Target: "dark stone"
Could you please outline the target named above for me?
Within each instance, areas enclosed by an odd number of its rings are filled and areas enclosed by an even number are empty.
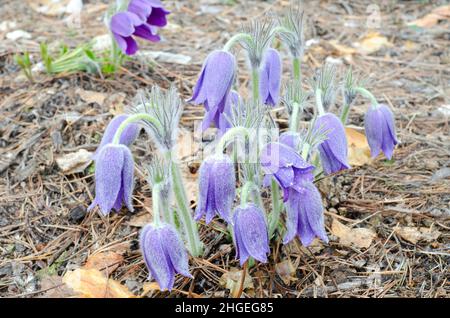
[[[69,221],[73,223],[81,223],[84,218],[85,218],[86,212],[86,208],[82,206],[79,205],[72,209],[69,213]]]

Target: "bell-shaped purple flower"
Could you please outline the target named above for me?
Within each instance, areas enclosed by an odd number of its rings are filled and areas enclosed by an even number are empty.
[[[101,142],[96,151],[93,157],[94,161],[101,149],[107,144],[111,143],[117,130],[121,123],[130,116],[125,114],[121,114],[114,117],[109,123],[103,135]],[[121,144],[128,146],[134,142],[137,137],[139,133],[139,125],[132,123],[125,128],[121,134],[119,142]]]
[[[206,214],[206,223],[210,223],[214,216],[217,214],[229,223],[230,219],[230,214],[235,196],[235,174],[234,165],[231,159],[226,155],[213,155],[204,160],[200,167],[199,174],[199,198],[195,218],[198,221],[202,216]]]
[[[137,15],[141,20],[145,21],[148,25],[152,26],[163,27],[167,24],[167,20],[166,16],[171,12],[166,10],[163,6],[162,2],[159,0],[131,0],[128,6],[128,11],[133,13]]]
[[[140,235],[140,246],[144,259],[146,265],[150,273],[149,279],[154,278],[158,283],[161,290],[168,289],[170,292],[173,287],[174,283],[175,274],[178,273],[186,277],[193,278],[189,272],[188,259],[188,255],[182,241],[177,232],[171,225],[165,224],[158,225],[150,224],[144,227]]]
[[[124,203],[129,210],[133,212],[132,200],[134,165],[134,161],[130,151],[125,145],[120,145],[106,144],[100,151],[95,162],[95,187],[96,195],[94,200],[88,208],[88,212],[98,205],[102,214],[108,215],[113,207],[118,212]]]
[[[323,208],[320,193],[311,181],[301,180],[295,189],[293,188],[289,189],[289,199],[286,206],[287,216],[286,220],[287,232],[283,240],[284,244],[289,242],[295,237],[296,233],[304,246],[309,246],[315,237],[318,237],[328,243],[328,238],[325,231],[324,224]]]
[[[297,132],[289,131],[285,131],[287,132],[282,133],[279,138],[279,142],[292,148],[295,150],[297,150],[301,140],[301,137],[299,133]]]
[[[318,117],[315,123],[315,129],[319,129],[327,132],[327,139],[321,143],[318,147],[323,168],[326,174],[330,174],[342,170],[350,168],[348,161],[348,156],[347,139],[343,125],[337,116],[331,113],[327,113]]]
[[[227,129],[231,128],[231,125],[225,115],[226,114],[230,119],[232,115],[232,111],[233,107],[235,107],[239,105],[240,96],[239,95],[236,91],[232,90],[231,90],[225,104],[224,112],[220,115],[218,129],[219,127],[220,135],[223,135],[227,130]]]
[[[314,166],[307,162],[292,148],[284,144],[275,142],[271,142],[264,146],[261,152],[260,160],[265,176],[263,182],[265,186],[269,186],[273,177],[283,190],[283,197],[284,201],[288,200],[290,194],[289,189],[291,187],[295,187],[299,180],[304,179],[310,180],[313,178],[312,173]]]
[[[370,148],[372,157],[376,157],[382,151],[389,160],[392,158],[394,148],[398,141],[396,135],[394,121],[394,117],[392,112],[386,104],[380,104],[376,107],[371,107],[365,115],[365,131]]]
[[[264,263],[267,262],[267,254],[270,252],[267,228],[263,212],[260,208],[253,204],[250,203],[243,206],[239,206],[234,210],[233,221],[233,227],[234,239],[236,247],[237,258],[239,258],[241,267],[250,256],[259,261]]]
[[[259,84],[260,94],[261,99],[264,104],[274,106],[278,103],[281,84],[282,69],[282,65],[281,58],[277,50],[269,48],[265,53],[262,67],[260,73],[260,80]]]
[[[203,103],[206,110],[205,117],[202,124],[202,129],[206,130],[214,120],[216,127],[220,127],[220,118],[225,109],[231,88],[235,75],[236,62],[234,57],[231,53],[224,51],[216,50],[209,54],[205,61],[198,80],[194,88],[193,96],[189,101],[197,105]]]
[[[139,18],[139,16],[131,12],[126,11],[124,12],[120,12],[116,14],[111,18],[110,29],[117,43],[117,44],[124,54],[131,55],[135,54],[138,49],[137,41],[132,36],[136,36],[151,41],[156,42],[160,40],[160,37],[155,33],[155,29]]]

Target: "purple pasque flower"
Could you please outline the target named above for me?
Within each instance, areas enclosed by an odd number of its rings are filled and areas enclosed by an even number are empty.
[[[327,139],[321,143],[318,147],[323,168],[326,174],[334,173],[351,167],[348,162],[348,155],[347,140],[343,124],[337,116],[331,113],[326,113],[326,114],[319,116],[315,122],[314,129],[319,129],[322,131],[326,131]]]
[[[109,123],[103,135],[101,142],[96,151],[93,157],[94,161],[101,149],[107,144],[111,143],[118,128],[121,124],[124,121],[130,116],[125,114],[121,114],[114,117]],[[137,137],[139,133],[140,128],[138,124],[132,123],[125,128],[121,134],[119,142],[121,144],[128,146],[134,142]]]
[[[282,65],[281,58],[277,50],[270,48],[265,52],[262,67],[260,73],[260,79],[259,86],[261,99],[264,104],[273,106],[278,105],[281,82],[282,69]]]
[[[242,266],[250,256],[259,261],[264,263],[267,262],[267,255],[270,251],[269,246],[267,227],[264,216],[263,211],[253,203],[249,203],[242,206],[236,207],[233,216],[233,228],[234,240],[236,247],[236,255],[240,260],[240,265]]]
[[[168,289],[170,292],[173,287],[174,283],[175,274],[178,273],[186,277],[193,278],[189,272],[188,255],[184,245],[177,231],[171,225],[163,223],[157,225],[153,224],[149,224],[144,227],[140,235],[140,246],[144,259],[146,265],[150,273],[149,278],[153,277],[158,283],[161,290]]]
[[[134,165],[134,161],[130,151],[125,145],[115,145],[110,143],[102,147],[95,161],[95,187],[96,195],[94,200],[88,208],[88,212],[98,205],[102,214],[108,215],[113,207],[118,212],[124,203],[129,210],[133,212],[132,200]]]
[[[128,6],[128,11],[133,13],[137,15],[141,20],[146,22],[149,26],[163,27],[167,24],[167,20],[166,16],[171,12],[166,10],[163,6],[162,2],[159,0],[131,0]]]
[[[199,220],[202,216],[206,214],[206,224],[210,223],[214,216],[217,214],[229,223],[230,219],[230,214],[235,196],[235,171],[233,161],[226,155],[223,154],[219,155],[212,155],[204,160],[200,167],[199,174],[199,198],[196,210],[195,219]]]
[[[156,42],[160,40],[160,37],[155,33],[155,29],[139,18],[139,16],[131,12],[126,11],[124,12],[120,12],[116,14],[111,18],[110,27],[112,33],[117,44],[124,54],[131,55],[135,54],[138,49],[137,41],[132,36],[136,36],[151,41]]]
[[[306,178],[308,180],[313,180],[312,172],[315,167],[306,161],[292,148],[284,144],[276,142],[272,142],[265,145],[261,151],[260,160],[265,176],[263,182],[264,186],[269,186],[273,177],[283,190],[283,198],[285,202],[288,200],[290,192],[289,187],[295,187],[299,180]]]
[[[379,104],[378,106],[370,107],[365,116],[365,130],[368,142],[371,150],[371,154],[374,159],[382,151],[389,160],[392,158],[394,147],[398,142],[395,130],[394,117],[392,112],[386,104]]]
[[[296,233],[304,246],[309,246],[316,236],[328,243],[328,238],[325,231],[323,209],[320,193],[311,180],[302,179],[296,184],[296,188],[289,188],[289,199],[286,205],[287,216],[286,221],[287,232],[282,242],[285,244],[291,241],[295,237]]]
[[[218,129],[219,127],[220,135],[222,135],[232,126],[231,124],[226,117],[231,118],[232,116],[232,111],[233,107],[237,107],[239,104],[240,97],[238,93],[236,91],[232,90],[231,90],[225,104],[224,112],[220,115]]]
[[[228,52],[219,50],[215,50],[209,54],[205,61],[198,80],[194,88],[193,96],[189,101],[197,105],[203,103],[206,111],[202,126],[203,131],[207,129],[214,120],[216,127],[220,127],[220,119],[225,109],[233,81],[235,76],[236,62],[234,56]]]
[[[281,134],[279,138],[279,142],[292,148],[295,150],[298,150],[301,140],[301,137],[299,133],[297,132],[290,131],[286,131]]]

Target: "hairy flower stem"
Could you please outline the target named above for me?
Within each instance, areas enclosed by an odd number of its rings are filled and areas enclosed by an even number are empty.
[[[301,77],[300,59],[301,58],[295,57],[294,56],[292,61],[293,65],[293,69],[294,81],[300,83]]]
[[[247,128],[243,127],[234,127],[230,129],[221,137],[216,147],[216,154],[222,154],[229,142],[234,141],[234,137],[235,138],[239,136],[244,136],[247,140],[249,137],[249,133]]]
[[[350,108],[351,105],[349,104],[345,104],[343,107],[341,114],[340,119],[343,125],[345,126],[348,119]]]
[[[373,94],[366,89],[362,87],[356,87],[354,90],[370,100],[373,107],[378,107],[378,103],[376,99]]]
[[[272,211],[271,215],[269,219],[268,233],[269,239],[272,238],[273,235],[278,225],[281,211],[280,204],[280,194],[278,185],[275,180],[276,179],[272,179],[271,183],[272,205]]]
[[[245,204],[249,201],[249,197],[253,192],[254,196],[253,197],[256,202],[255,202],[260,208],[264,210],[262,199],[261,199],[258,186],[252,181],[246,181],[241,191],[241,205]]]
[[[161,204],[160,206],[161,196],[161,185],[162,184],[158,183],[154,185],[152,189],[152,193],[153,221],[155,225],[160,225],[161,221],[160,216],[161,218],[160,210]]]
[[[253,68],[252,71],[252,92],[253,100],[256,106],[259,102],[259,82],[260,78],[259,69],[257,68]]]
[[[172,159],[172,155],[171,151],[167,151],[166,156],[170,165],[171,174],[172,182],[173,189],[178,208],[180,219],[180,221],[182,224],[188,245],[188,249],[192,256],[197,257],[201,255],[203,251],[203,245],[200,240],[196,223],[194,221],[187,202],[187,198],[185,188],[182,180],[181,173],[178,166]]]
[[[120,124],[113,138],[112,143],[117,145],[118,144],[119,144],[121,134],[127,126],[128,125],[132,123],[137,122],[141,120],[145,120],[151,122],[157,129],[161,129],[161,127],[160,123],[157,119],[150,115],[146,113],[139,113],[130,116]]]
[[[224,46],[222,50],[227,52],[230,51],[233,46],[238,42],[242,40],[251,40],[252,38],[250,34],[244,33],[238,33],[231,37]]]
[[[300,104],[296,102],[294,102],[292,108],[292,112],[290,120],[290,124],[289,127],[291,131],[296,132],[298,131],[299,119]]]
[[[325,114],[325,113],[322,101],[322,91],[319,87],[315,92],[315,96],[316,102],[317,112],[319,116]]]

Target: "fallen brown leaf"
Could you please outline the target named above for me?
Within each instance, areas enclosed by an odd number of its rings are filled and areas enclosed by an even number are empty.
[[[351,228],[341,223],[336,219],[334,217],[332,224],[331,232],[340,239],[340,244],[347,246],[353,245],[359,248],[369,248],[373,240],[376,236],[376,233],[372,229],[362,228]]]
[[[361,166],[369,163],[372,161],[369,144],[365,135],[359,132],[355,128],[346,127],[345,130],[347,138],[348,146],[348,161],[351,166]]]
[[[89,166],[92,161],[92,154],[94,153],[88,151],[84,149],[81,149],[76,152],[66,154],[60,157],[56,158],[56,162],[58,166],[62,171],[63,173],[68,174],[78,173],[83,171]]]
[[[441,234],[441,232],[437,230],[433,230],[430,228],[422,227],[418,228],[405,226],[405,227],[398,226],[394,228],[394,229],[397,234],[404,239],[414,244],[418,243],[420,241],[432,242],[436,240]]]
[[[450,17],[450,5],[446,5],[434,9],[431,13],[427,14],[423,17],[407,24],[410,25],[414,25],[419,27],[426,28],[432,27],[438,23],[441,20],[449,19]]]
[[[237,295],[240,289],[242,278],[244,271],[236,268],[232,268],[227,272],[222,275],[219,281],[220,285],[230,290],[230,294],[233,298]],[[254,289],[253,281],[247,270],[245,277],[243,286],[243,290],[250,289]]]
[[[383,36],[376,32],[371,32],[366,35],[360,42],[355,43],[355,47],[357,48],[358,53],[365,55],[368,55],[374,53],[378,51],[382,48],[388,46],[392,46],[392,45],[388,40],[387,38]]]
[[[276,272],[286,285],[290,286],[290,283],[297,280],[296,276],[295,278],[296,269],[291,260],[289,259],[288,259],[276,264],[275,265],[275,270]]]
[[[128,225],[135,227],[143,227],[149,223],[151,222],[152,218],[151,214],[149,212],[145,211],[144,213],[136,214],[138,215],[133,215],[129,221],[128,222],[127,221]]]
[[[73,271],[67,272],[62,279],[65,284],[76,292],[79,297],[86,298],[131,298],[135,296],[123,285],[112,279],[108,279],[103,273],[96,269],[84,269],[80,268]]]
[[[92,91],[84,90],[80,88],[76,90],[76,93],[87,103],[96,103],[102,106],[107,96],[103,93]]]
[[[85,269],[96,269],[102,271],[108,275],[115,271],[120,265],[124,261],[124,257],[117,253],[110,251],[106,251],[108,252],[103,252],[91,255],[88,258],[85,265],[82,267]]]

